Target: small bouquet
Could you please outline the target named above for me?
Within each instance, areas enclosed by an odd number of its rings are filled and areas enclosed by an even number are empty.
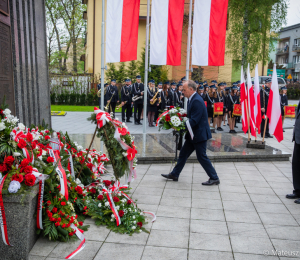
[[[170,109],[162,113],[158,118],[156,124],[159,128],[159,132],[162,128],[164,130],[168,130],[172,128],[177,131],[186,131],[185,126],[185,122],[188,120],[186,110],[183,109],[179,107],[175,107],[177,108],[171,106]]]

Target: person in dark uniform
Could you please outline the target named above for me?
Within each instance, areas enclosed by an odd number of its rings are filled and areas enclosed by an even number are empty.
[[[102,90],[101,89],[101,79],[100,82],[97,86],[98,91]],[[99,103],[99,107],[101,110],[101,93],[99,98],[98,96]],[[104,93],[106,93],[106,89],[108,85],[106,82],[104,85]],[[104,106],[106,106],[106,103],[107,101],[104,94]]]
[[[200,85],[198,89],[199,89],[199,94],[204,101],[206,101],[206,94],[204,92],[204,86]]]
[[[132,93],[134,97],[141,97],[135,101],[134,102],[134,121],[136,125],[141,125],[140,119],[141,121],[141,115],[143,108],[144,86],[142,82],[141,84],[141,76],[139,75],[137,76],[136,77],[136,84],[135,82],[132,86]]]
[[[265,88],[261,88],[260,93],[261,112],[262,113],[261,132],[261,137],[263,137],[265,124],[265,119],[267,112],[268,103],[271,84],[271,78],[269,78],[265,80]],[[274,138],[270,135],[269,130],[269,119],[267,119],[267,123],[266,128],[265,138]]]
[[[237,96],[241,97],[240,96],[240,85],[241,85],[240,81],[238,81],[236,82],[234,83],[238,85],[236,85],[238,89]],[[241,123],[241,117],[239,116],[240,117],[236,117],[236,123]],[[236,125],[235,127],[237,128]],[[254,86],[254,83],[253,84]]]
[[[159,102],[159,92],[158,88],[155,87],[155,82],[154,80],[150,80],[149,82],[149,86],[147,96],[147,107],[148,117],[149,127],[153,127],[155,126],[153,123],[155,114],[158,108]],[[152,100],[153,102],[155,97],[156,101],[152,104],[151,105]]]
[[[131,79],[129,79],[129,84],[131,95],[131,99],[132,99],[134,95],[133,94],[133,87]],[[132,112],[134,104],[133,106],[133,102],[131,102],[131,108],[129,112],[130,118],[133,117],[133,112]]]
[[[223,126],[226,126],[226,118],[228,122],[227,125],[229,125],[228,109],[228,107],[226,107],[225,112],[225,114],[223,118]],[[225,93],[226,105],[228,105],[227,102],[227,98],[230,93],[230,87],[225,87]]]
[[[281,110],[282,122],[282,126],[284,123],[284,117],[285,115],[284,110],[284,106],[288,106],[287,90],[286,86],[282,86],[284,87],[281,87],[280,96]],[[285,130],[282,131],[285,132]]]
[[[212,86],[211,84],[208,94],[206,96],[207,106],[208,120],[209,126],[212,118],[213,118],[213,125],[217,124],[216,123],[217,116],[214,116],[213,110],[214,104],[214,103],[218,102],[218,97],[216,91],[217,93],[217,87],[213,84]]]
[[[229,133],[238,133],[234,130],[236,117],[237,116],[233,116],[233,115],[234,104],[239,104],[239,98],[237,95],[237,90],[238,90],[237,86],[232,86],[231,91],[227,97],[226,106],[227,104],[228,114],[228,118],[230,130]]]
[[[224,114],[226,111],[226,104],[225,97],[224,86],[223,82],[222,82],[218,84],[218,92],[217,90],[218,99],[219,101],[217,102],[222,102],[223,104],[223,115],[219,115],[217,118],[217,130],[219,131],[223,131],[223,128],[221,126]]]
[[[178,106],[182,108],[184,107],[184,97],[182,92],[183,86],[183,84],[182,83],[178,83],[177,88],[174,93],[174,97],[175,101],[173,102],[175,107]]]
[[[176,107],[176,99],[175,95],[176,87],[176,82],[172,82],[171,85],[170,92],[172,96],[172,101],[171,105],[175,107]]]
[[[126,111],[126,122],[130,123],[133,121],[130,121],[130,110],[132,110],[131,106],[132,102],[132,96],[130,84],[130,79],[126,79],[125,82],[126,85],[123,86],[121,90],[122,111],[122,122],[125,122],[125,109]]]
[[[113,79],[111,80],[111,84],[108,86],[107,87],[105,95],[105,106],[107,102],[108,104],[109,102],[109,106],[108,113],[109,113],[113,112],[114,118],[115,116],[115,108],[117,103],[119,103],[119,98],[118,89],[116,85],[116,81],[117,80]]]
[[[169,82],[165,82],[162,90],[160,94],[161,94],[161,108],[163,111],[166,107],[171,105],[172,103],[172,94],[170,90],[169,89],[170,85]]]
[[[159,105],[158,105],[156,113],[155,114],[154,121],[155,123],[158,118],[161,110],[163,110],[162,107],[162,101],[161,97],[162,89],[163,85],[162,82],[160,82],[158,83],[159,99]]]

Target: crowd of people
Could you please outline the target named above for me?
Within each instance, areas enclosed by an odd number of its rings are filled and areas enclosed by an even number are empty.
[[[228,133],[237,134],[235,128],[238,128],[237,123],[241,123],[240,92],[241,81],[234,82],[231,86],[227,86],[226,82],[222,82],[218,83],[216,80],[212,80],[209,85],[207,81],[201,82],[194,81],[197,85],[197,92],[204,101],[206,106],[209,126],[220,132],[224,130],[221,125],[226,126],[226,122],[230,129]],[[142,125],[141,120],[143,120],[143,109],[145,90],[144,84],[141,81],[141,76],[137,74],[135,83],[131,83],[131,79],[126,79],[125,84],[121,89],[121,94],[119,97],[119,91],[116,85],[116,80],[112,79],[110,84],[105,84],[104,98],[105,104],[108,108],[108,112],[115,114],[115,107],[122,108],[122,122],[132,123],[131,118],[133,116],[135,125]],[[185,78],[184,76],[179,82],[160,82],[156,85],[154,80],[149,80],[147,91],[147,119],[149,127],[154,127],[160,112],[169,107],[174,106],[184,107],[184,95],[182,91]],[[262,118],[261,129],[264,129],[265,123],[265,116],[267,112],[268,103],[271,84],[271,79],[267,79],[261,89],[260,94],[260,98]],[[284,85],[280,91],[282,111],[282,120],[284,120],[284,106],[288,106],[287,89]],[[269,132],[269,126],[267,121],[265,137],[272,138]],[[221,107],[222,111],[216,111],[217,105]],[[98,90],[100,91],[101,86],[99,83]],[[101,106],[101,97],[99,101]],[[260,135],[263,136],[263,130]]]

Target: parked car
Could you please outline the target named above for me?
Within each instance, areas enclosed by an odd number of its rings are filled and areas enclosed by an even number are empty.
[[[260,87],[265,84],[265,80],[269,78],[273,78],[269,76],[259,76],[259,81]],[[277,81],[278,79],[279,90],[282,86],[286,86],[286,82],[283,78],[279,78],[278,76]],[[253,81],[254,81],[254,77],[250,79],[252,80]]]

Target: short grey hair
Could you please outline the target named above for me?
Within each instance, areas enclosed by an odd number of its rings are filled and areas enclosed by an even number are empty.
[[[188,80],[183,84],[187,84],[189,88],[192,88],[195,92],[197,89],[197,84],[192,80]]]

